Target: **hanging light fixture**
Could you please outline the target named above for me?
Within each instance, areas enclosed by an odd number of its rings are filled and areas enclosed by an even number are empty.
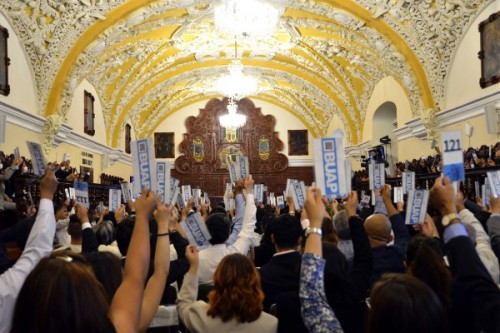
[[[283,13],[286,0],[220,0],[214,9],[214,19],[216,28],[221,34],[229,36],[240,36],[252,38],[259,37],[263,38],[268,37],[273,33],[278,23],[280,17]]]
[[[215,87],[217,92],[228,98],[236,101],[247,96],[256,94],[258,90],[258,83],[255,78],[243,74],[243,65],[240,60],[237,59],[237,43],[235,40],[235,58],[228,67],[229,75],[224,76],[217,80]]]
[[[246,121],[246,116],[241,114],[237,114],[238,106],[234,99],[229,99],[229,104],[228,102],[227,109],[228,113],[223,115],[219,117],[220,126],[226,128],[237,129],[245,125]]]

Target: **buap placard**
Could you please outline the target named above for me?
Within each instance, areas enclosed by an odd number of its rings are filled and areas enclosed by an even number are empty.
[[[314,140],[313,144],[315,167],[315,178],[317,186],[321,189],[322,193],[329,198],[344,197],[347,195],[347,180],[345,166],[345,160],[343,142],[343,138],[339,137],[333,137],[329,138],[323,138]]]
[[[143,189],[147,188],[152,192],[156,194],[157,192],[156,169],[154,146],[152,139],[148,137],[148,139],[139,140],[131,142],[131,146],[134,180],[134,189],[136,194],[141,193]]]
[[[33,173],[39,176],[44,176],[46,170],[47,164],[42,148],[40,144],[31,142],[27,142],[28,147],[32,161]]]
[[[121,191],[123,198],[124,203],[127,204],[131,198],[130,188],[130,184],[127,182],[123,182],[119,185],[121,185]]]
[[[157,190],[157,196],[162,196],[162,204],[167,204],[170,194],[170,167],[169,163],[163,161],[161,162],[156,162],[156,168]]]
[[[300,181],[294,180],[291,185],[292,196],[296,210],[301,209],[302,209],[305,201],[306,196],[306,192],[305,185],[303,181]]]
[[[500,171],[496,170],[498,171],[495,171],[487,172],[487,176],[489,183],[491,191],[491,195],[496,198],[498,198],[500,194]]]
[[[382,188],[382,187],[385,183],[385,167],[384,163],[369,163],[369,188],[372,190],[377,190]]]
[[[109,210],[112,212],[116,211],[119,208],[121,204],[121,190],[117,189],[110,189],[109,192]]]
[[[409,191],[415,189],[415,172],[403,172],[402,177],[402,188],[403,194],[408,194]]]
[[[264,189],[264,185],[262,184],[255,184],[254,187],[255,198],[259,204],[262,204],[263,202]]]
[[[418,190],[412,190],[408,192],[407,208],[405,224],[410,225],[417,224],[425,221],[426,214],[429,195],[429,190]]]
[[[181,222],[180,224],[184,231],[191,245],[196,245],[199,251],[209,247],[209,241],[211,237],[209,232],[200,214],[198,213],[194,213],[187,217],[186,220]]]

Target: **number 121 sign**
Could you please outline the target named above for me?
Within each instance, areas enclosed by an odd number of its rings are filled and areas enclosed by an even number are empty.
[[[443,152],[443,170],[444,176],[447,176],[452,182],[457,181],[464,180],[465,178],[463,156],[462,131],[452,131],[450,132],[443,132],[441,135],[441,145]]]

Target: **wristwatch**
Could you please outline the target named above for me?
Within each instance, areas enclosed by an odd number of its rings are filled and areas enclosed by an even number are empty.
[[[309,234],[313,233],[318,234],[321,238],[322,236],[322,230],[321,228],[313,227],[308,227],[305,232],[305,236],[308,237]]]
[[[450,224],[451,221],[456,219],[460,220],[460,217],[455,213],[449,213],[451,214],[444,215],[441,220],[443,227],[445,227]]]

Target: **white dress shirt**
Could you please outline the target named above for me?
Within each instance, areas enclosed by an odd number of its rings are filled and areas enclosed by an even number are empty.
[[[224,244],[211,245],[207,248],[199,252],[199,260],[198,275],[200,284],[209,284],[213,283],[213,275],[219,263],[223,257],[229,254],[238,253],[245,255],[247,255],[253,241],[253,233],[256,221],[256,207],[254,203],[254,194],[246,194],[246,204],[242,228],[235,242],[230,245]]]
[[[51,254],[52,250],[52,245],[55,233],[56,223],[54,213],[54,209],[52,201],[47,199],[41,199],[38,214],[28,239],[25,249],[15,265],[1,275],[0,276],[0,333],[9,332],[14,309],[17,297],[22,286],[27,276],[39,262],[42,258]]]

